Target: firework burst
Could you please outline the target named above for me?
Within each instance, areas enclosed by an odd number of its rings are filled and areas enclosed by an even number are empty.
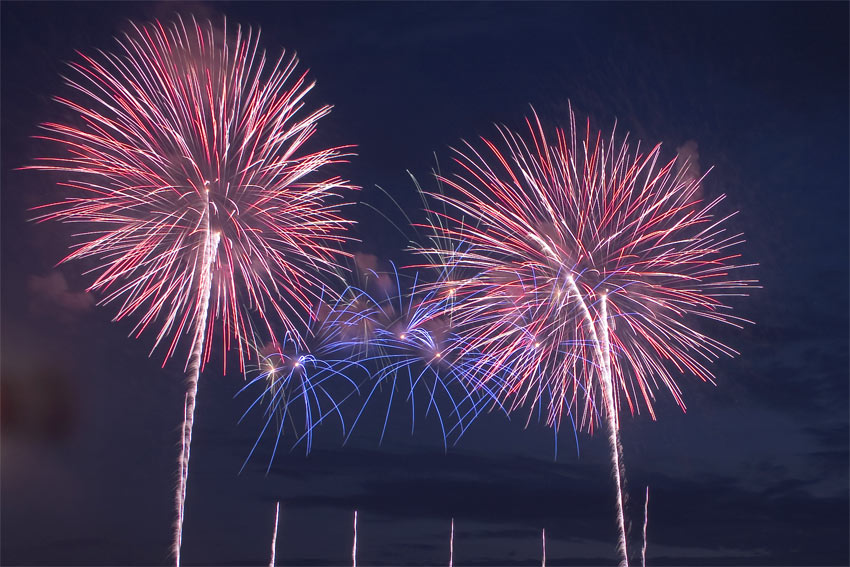
[[[73,124],[45,123],[46,139],[58,143],[62,153],[42,159],[31,168],[61,172],[69,197],[39,208],[37,221],[54,220],[83,224],[78,243],[63,261],[93,259],[95,278],[89,289],[101,293],[101,303],[118,305],[115,320],[137,316],[136,337],[151,327],[155,329],[154,349],[163,344],[166,360],[176,353],[181,340],[190,340],[187,363],[189,387],[180,464],[177,531],[174,550],[178,564],[189,453],[198,375],[209,357],[214,336],[218,334],[223,352],[236,348],[241,370],[250,354],[244,347],[261,332],[275,339],[272,320],[281,322],[288,336],[300,340],[300,329],[327,276],[336,277],[338,247],[348,222],[339,215],[340,191],[348,186],[337,177],[317,176],[316,171],[345,158],[345,147],[304,152],[319,120],[330,112],[328,105],[306,113],[303,100],[312,87],[305,73],[296,72],[297,58],[283,56],[270,62],[259,46],[259,33],[192,21],[136,25],[118,41],[118,50],[90,56],[82,54],[67,82],[74,96],[56,99],[79,119]]]
[[[397,392],[403,392],[411,410],[411,434],[416,426],[416,392],[421,389],[427,398],[425,414],[433,412],[439,422],[445,447],[450,439],[457,441],[480,413],[496,400],[492,383],[475,382],[473,351],[465,348],[460,338],[452,329],[450,311],[446,306],[451,299],[437,298],[434,292],[421,291],[418,274],[414,275],[409,291],[404,291],[398,270],[393,265],[391,274],[369,270],[365,279],[374,283],[366,289],[351,287],[349,305],[358,306],[349,318],[351,328],[357,330],[351,334],[360,337],[363,330],[367,332],[365,345],[356,342],[360,362],[369,369],[369,384],[363,406],[352,425],[352,430],[375,394],[385,388],[390,392],[380,440],[385,435],[394,398]]]
[[[311,451],[314,429],[330,416],[338,417],[344,436],[346,428],[341,406],[346,400],[359,392],[355,378],[367,371],[351,354],[351,341],[344,339],[346,326],[351,322],[348,312],[340,307],[340,301],[332,306],[319,301],[319,308],[313,312],[311,329],[299,340],[285,336],[282,344],[273,343],[258,349],[260,357],[254,376],[236,395],[260,385],[262,390],[241,418],[240,422],[256,407],[264,407],[264,425],[243,466],[248,462],[267,431],[273,431],[274,445],[268,464],[267,473],[270,468],[285,429],[290,426],[295,435],[294,447],[303,441],[307,453]]]
[[[500,126],[498,143],[483,138],[480,148],[467,143],[465,151],[456,151],[457,174],[437,179],[454,193],[429,192],[431,244],[417,248],[436,267],[455,275],[451,282],[442,282],[443,297],[453,296],[452,316],[457,333],[464,337],[463,348],[483,354],[475,370],[482,380],[504,380],[498,393],[510,411],[524,405],[546,403],[548,424],[557,426],[566,412],[577,428],[592,431],[601,415],[608,426],[618,501],[621,561],[627,563],[619,439],[619,414],[621,407],[638,414],[643,407],[653,417],[657,391],[668,390],[678,405],[686,407],[674,376],[686,371],[705,381],[714,381],[706,363],[736,351],[700,331],[699,319],[739,326],[746,321],[732,315],[724,302],[729,296],[744,295],[754,282],[733,276],[742,265],[735,248],[743,239],[723,228],[728,217],[715,215],[723,196],[705,202],[700,195],[702,180],[689,175],[685,166],[660,162],[660,145],[644,153],[612,138],[607,142],[588,128],[581,139],[572,112],[569,131],[557,130],[549,139],[536,116],[527,122],[530,135],[526,137]]]

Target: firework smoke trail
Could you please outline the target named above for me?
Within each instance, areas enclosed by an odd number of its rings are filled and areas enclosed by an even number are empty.
[[[431,266],[453,276],[437,285],[444,297],[452,296],[451,313],[454,330],[462,339],[464,354],[475,352],[472,371],[478,383],[490,383],[510,412],[530,404],[532,413],[547,407],[547,423],[556,428],[566,415],[577,430],[593,431],[601,420],[608,430],[617,495],[620,560],[626,562],[621,449],[619,445],[619,410],[626,406],[633,415],[644,409],[655,419],[656,391],[667,390],[684,411],[685,405],[673,374],[688,373],[713,384],[707,363],[736,351],[703,333],[696,321],[712,321],[738,327],[749,321],[731,315],[726,299],[746,295],[756,282],[734,277],[742,265],[734,248],[743,242],[740,234],[728,234],[724,224],[730,216],[716,216],[724,196],[703,201],[701,179],[694,179],[681,164],[660,162],[660,145],[644,153],[631,150],[627,142],[605,141],[588,127],[581,139],[571,111],[569,131],[557,130],[551,144],[537,116],[527,121],[530,137],[499,127],[500,141],[482,140],[481,149],[467,143],[465,152],[456,151],[456,174],[437,177],[441,190],[427,193],[430,240],[416,249],[426,260],[420,267]]]
[[[275,567],[276,545],[277,536],[278,532],[279,512],[279,508],[280,502],[278,501],[276,504],[274,528],[271,546],[271,553],[269,567]]]
[[[61,262],[96,258],[95,279],[88,290],[102,292],[101,304],[118,304],[117,320],[137,314],[134,336],[156,327],[153,349],[161,345],[167,361],[186,337],[192,337],[186,367],[188,384],[180,456],[174,553],[178,564],[197,380],[210,356],[214,333],[220,336],[226,370],[226,352],[236,348],[241,372],[260,333],[274,341],[273,319],[279,320],[290,335],[297,335],[327,279],[339,278],[338,250],[349,222],[339,215],[341,191],[351,188],[337,177],[319,178],[316,172],[345,159],[344,147],[305,153],[301,149],[316,131],[316,122],[331,111],[328,105],[306,114],[304,98],[313,87],[304,73],[296,74],[296,58],[267,61],[254,30],[203,25],[194,20],[136,25],[118,41],[119,52],[99,51],[96,57],[80,54],[81,62],[70,63],[76,78],[65,79],[79,100],[55,99],[79,118],[78,124],[44,123],[45,137],[63,149],[63,155],[42,158],[30,168],[67,174],[62,184],[71,194],[61,201],[38,207],[37,221],[56,220],[84,225],[71,252]]]
[[[353,567],[357,567],[357,512],[355,509],[354,514],[353,537],[352,559],[353,561]]]
[[[643,541],[641,557],[642,557],[642,567],[646,567],[647,534],[648,514],[649,492],[649,488],[647,485],[646,489],[645,502],[644,513],[643,536]]]

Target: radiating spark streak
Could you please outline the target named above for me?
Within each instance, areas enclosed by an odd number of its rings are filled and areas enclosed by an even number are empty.
[[[275,517],[273,535],[271,545],[271,551],[269,567],[275,567],[276,543],[278,532],[279,517],[279,513],[280,501],[276,502]]]
[[[641,552],[642,562],[642,567],[646,567],[647,534],[648,516],[649,490],[649,488],[647,485],[646,490],[644,512],[643,537],[642,554]]]
[[[351,305],[345,298],[329,304],[321,300],[309,316],[312,321],[300,343],[288,334],[284,335],[282,344],[272,343],[254,349],[260,353],[259,365],[249,372],[257,374],[235,395],[238,396],[257,385],[263,388],[240,418],[240,424],[254,408],[264,406],[265,423],[243,464],[243,471],[266,433],[270,429],[274,438],[274,445],[267,467],[267,474],[271,467],[285,429],[291,427],[295,436],[292,448],[304,441],[307,454],[311,451],[314,429],[331,416],[338,418],[344,436],[349,432],[342,408],[343,404],[362,391],[357,382],[370,372],[359,355],[360,337],[351,338],[351,328],[358,326],[366,315]]]
[[[304,440],[307,454],[312,446],[313,430],[332,414],[338,417],[345,435],[346,427],[340,408],[341,404],[359,391],[355,381],[348,376],[348,370],[361,368],[356,360],[341,358],[347,343],[338,341],[332,333],[327,333],[325,329],[334,329],[334,323],[326,320],[315,328],[308,340],[314,350],[303,350],[285,335],[283,344],[270,346],[274,352],[260,359],[257,376],[250,380],[236,395],[240,395],[256,384],[260,384],[264,388],[242,415],[240,422],[257,406],[263,401],[267,407],[264,412],[266,418],[262,429],[243,464],[244,469],[272,422],[277,418],[274,447],[265,472],[269,472],[286,424],[291,423],[298,436],[294,442],[293,447]],[[303,410],[303,432],[299,432],[293,416],[299,408]],[[340,386],[351,390],[345,395],[337,396]]]
[[[445,303],[452,300],[440,298],[435,290],[424,292],[420,291],[418,274],[413,276],[410,290],[403,289],[399,272],[393,264],[390,274],[367,270],[366,282],[361,282],[362,288],[350,287],[348,304],[339,320],[348,322],[350,327],[358,329],[357,335],[350,340],[363,342],[353,352],[359,363],[368,370],[371,386],[361,409],[349,428],[349,437],[377,392],[386,387],[390,391],[379,442],[383,441],[397,389],[404,390],[404,400],[411,405],[411,434],[416,422],[416,394],[427,396],[426,417],[432,410],[441,428],[445,449],[451,436],[456,442],[482,410],[499,404],[491,383],[483,384],[477,379],[471,358],[457,356],[465,348],[451,326],[450,317],[446,315]],[[370,281],[384,283],[389,275],[392,285],[369,285]]]

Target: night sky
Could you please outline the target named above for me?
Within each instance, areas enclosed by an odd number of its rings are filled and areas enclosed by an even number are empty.
[[[352,214],[362,223],[349,250],[404,264],[406,240],[374,208],[403,220],[376,185],[390,193],[409,216],[422,221],[419,198],[408,171],[427,184],[433,166],[450,162],[449,146],[495,132],[494,122],[520,130],[531,104],[547,124],[567,124],[570,102],[578,117],[607,132],[614,128],[650,145],[661,141],[668,159],[685,147],[704,170],[714,166],[703,187],[707,195],[726,193],[731,229],[747,234],[743,252],[762,288],[733,303],[737,314],[757,323],[742,330],[715,333],[741,354],[713,365],[717,387],[682,376],[686,415],[662,392],[656,422],[645,415],[621,418],[633,551],[639,546],[645,486],[650,487],[647,565],[848,565],[848,217],[848,3],[466,4],[2,3],[2,478],[0,509],[0,561],[5,565],[156,565],[168,563],[184,388],[182,358],[147,357],[153,337],[128,338],[133,322],[112,323],[113,306],[96,307],[82,264],[55,265],[66,253],[71,229],[61,224],[32,224],[30,208],[56,199],[55,176],[20,169],[48,151],[34,136],[41,121],[73,119],[50,97],[69,93],[60,76],[75,53],[109,49],[128,22],[173,17],[173,11],[263,28],[261,45],[272,54],[294,49],[317,82],[308,105],[334,104],[317,135],[320,144],[356,144],[356,156],[338,172],[363,188]],[[267,564],[275,501],[281,501],[278,565],[350,565],[352,511],[359,510],[358,564],[446,565],[450,520],[455,519],[455,565],[532,565],[540,562],[540,529],[547,529],[547,565],[608,565],[616,563],[614,501],[605,435],[572,434],[565,425],[556,441],[545,425],[483,415],[457,445],[444,452],[438,424],[433,418],[418,419],[413,437],[406,406],[394,406],[387,437],[378,445],[384,398],[343,447],[337,426],[321,427],[309,457],[302,446],[280,452],[266,475],[271,447],[264,443],[240,475],[239,470],[260,428],[258,418],[236,423],[252,400],[233,396],[243,385],[237,368],[223,375],[215,354],[200,382],[183,544],[184,563],[211,565]]]

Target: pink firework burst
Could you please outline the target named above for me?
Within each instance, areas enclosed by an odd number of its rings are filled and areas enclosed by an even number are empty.
[[[453,278],[438,285],[454,298],[451,309],[455,327],[465,336],[469,350],[481,351],[483,372],[494,374],[510,369],[503,392],[515,408],[526,401],[549,397],[549,424],[559,422],[565,409],[577,409],[579,427],[592,429],[603,338],[600,326],[606,320],[616,406],[639,412],[642,406],[652,414],[657,390],[668,389],[680,406],[685,407],[674,375],[687,371],[707,382],[713,379],[706,363],[735,350],[703,333],[695,321],[706,319],[737,326],[747,321],[733,315],[724,301],[730,296],[745,295],[755,282],[734,276],[742,267],[736,247],[743,241],[740,234],[729,234],[723,224],[731,215],[717,217],[715,212],[725,195],[707,202],[701,198],[701,179],[695,179],[675,160],[660,164],[660,145],[644,153],[587,131],[586,137],[579,140],[573,114],[568,132],[557,129],[549,140],[537,117],[528,121],[528,138],[500,126],[501,142],[482,139],[482,150],[467,143],[467,152],[456,151],[457,174],[438,178],[454,192],[429,192],[431,244],[416,251],[439,260],[432,265]]]
[[[480,148],[467,143],[467,151],[456,151],[457,174],[437,178],[452,191],[429,192],[431,244],[417,249],[432,265],[453,278],[437,285],[451,301],[453,323],[471,357],[478,359],[472,382],[495,380],[506,408],[514,410],[523,405],[547,406],[547,422],[556,428],[567,411],[576,428],[592,430],[601,414],[607,423],[617,494],[621,563],[628,565],[622,484],[623,471],[619,438],[619,409],[626,406],[633,414],[644,407],[653,418],[657,391],[668,390],[683,410],[685,406],[675,376],[686,371],[705,381],[714,380],[706,363],[736,351],[702,332],[697,321],[706,320],[737,326],[746,321],[731,314],[725,301],[729,296],[744,295],[755,283],[735,276],[742,264],[736,248],[742,241],[741,235],[727,233],[725,216],[716,215],[723,196],[704,202],[700,183],[683,164],[660,162],[660,145],[645,153],[590,130],[580,139],[572,111],[569,131],[556,129],[549,139],[537,116],[528,121],[528,137],[501,127],[498,143],[483,138]]]
[[[224,351],[236,347],[242,360],[246,337],[253,337],[256,321],[274,338],[268,315],[272,315],[296,336],[323,286],[322,274],[336,278],[338,249],[348,222],[340,214],[340,190],[350,187],[338,177],[317,176],[317,171],[346,158],[345,147],[303,152],[319,121],[331,111],[328,105],[306,113],[303,100],[313,86],[305,72],[296,72],[297,58],[283,55],[270,62],[259,46],[259,32],[181,21],[134,26],[119,42],[119,51],[80,56],[82,61],[70,64],[76,77],[66,79],[76,96],[56,99],[79,118],[74,124],[46,123],[47,139],[60,143],[61,155],[42,158],[32,169],[57,170],[68,176],[62,184],[72,190],[64,200],[39,207],[38,221],[53,219],[86,225],[79,242],[63,261],[93,257],[99,260],[90,289],[102,293],[102,303],[118,303],[117,319],[138,315],[137,336],[150,327],[157,327],[156,343],[168,342],[166,358],[172,356],[181,337],[194,336],[193,324],[203,303],[201,275],[210,263],[210,316],[204,333],[211,339],[216,321],[220,324]],[[210,343],[207,339],[204,360],[209,356]]]
[[[89,289],[101,293],[101,303],[118,305],[116,319],[137,316],[136,337],[150,327],[156,330],[155,346],[164,344],[166,360],[175,353],[182,338],[191,340],[187,361],[189,383],[178,489],[178,523],[174,550],[178,564],[188,462],[198,376],[211,351],[213,336],[220,334],[223,352],[236,348],[242,370],[259,333],[275,341],[274,323],[282,324],[288,337],[300,338],[308,314],[320,296],[327,278],[337,278],[339,250],[348,223],[339,212],[346,181],[318,172],[347,158],[345,146],[306,151],[318,121],[330,112],[329,105],[305,112],[304,99],[313,86],[305,72],[296,71],[297,59],[283,55],[269,61],[259,46],[259,32],[200,23],[195,20],[135,26],[118,41],[118,50],[90,56],[81,53],[67,82],[74,96],[56,99],[77,118],[71,123],[45,123],[45,139],[57,142],[59,153],[41,159],[32,169],[60,171],[69,190],[64,200],[39,207],[38,221],[59,220],[83,225],[72,252],[61,261],[95,258],[95,279]]]

